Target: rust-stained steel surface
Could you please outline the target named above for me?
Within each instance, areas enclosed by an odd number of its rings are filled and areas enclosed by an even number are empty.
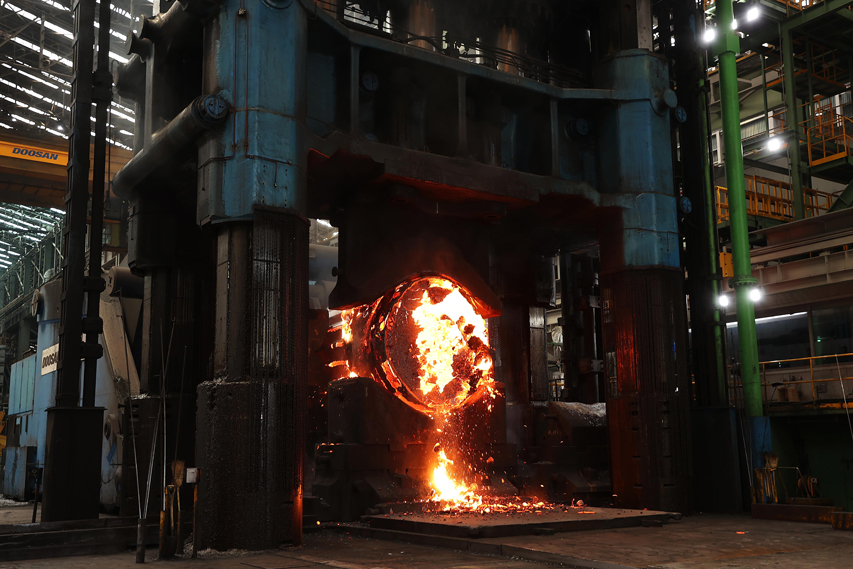
[[[833,523],[832,515],[841,508],[830,506],[796,505],[790,504],[762,504],[754,503],[751,507],[752,517],[758,519],[801,522],[810,523],[824,523],[828,524]]]
[[[845,512],[837,511],[832,513],[831,520],[832,518],[832,525],[833,529],[840,530],[853,531],[853,512]]]
[[[446,513],[440,512],[408,513],[365,516],[361,519],[367,522],[371,528],[388,529],[432,535],[456,537],[487,538],[560,532],[608,529],[640,526],[644,521],[667,522],[672,516],[670,512],[600,508],[569,508],[565,510],[522,513]]]
[[[602,274],[602,322],[604,345],[605,388],[610,442],[613,501],[619,507],[656,509],[689,513],[690,434],[688,421],[690,381],[687,365],[687,335],[681,271],[662,269],[636,269]]]

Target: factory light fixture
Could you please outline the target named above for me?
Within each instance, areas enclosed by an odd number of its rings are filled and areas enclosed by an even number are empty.
[[[760,288],[752,288],[749,292],[749,297],[751,301],[756,302],[760,301],[762,297],[763,296]]]
[[[720,295],[718,301],[719,306],[724,308],[728,306],[729,304],[729,300],[728,296],[724,295]]]
[[[779,150],[782,146],[782,140],[778,137],[770,137],[767,141],[767,149],[772,152]]]
[[[716,28],[708,26],[705,30],[703,35],[703,39],[704,43],[709,44],[713,42],[716,38]]]
[[[732,20],[731,28],[734,30],[736,30],[738,26],[737,18]]]
[[[747,21],[750,22],[757,20],[760,15],[760,10],[757,5],[750,8],[747,12]]]

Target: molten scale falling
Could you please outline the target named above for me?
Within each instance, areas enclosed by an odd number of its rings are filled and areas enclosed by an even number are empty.
[[[384,298],[371,305],[343,312],[343,340],[348,344],[353,342],[353,322],[366,323],[375,322],[379,310],[386,310],[375,325],[383,333],[395,325],[393,319],[415,323],[417,330],[413,348],[408,350],[417,360],[417,381],[409,392],[418,401],[402,398],[410,405],[434,417],[437,437],[444,441],[462,441],[462,433],[447,433],[449,415],[476,394],[484,392],[494,400],[494,365],[486,322],[460,287],[450,280],[440,277],[425,277],[399,287],[390,298],[394,301],[394,309],[381,308]],[[441,444],[435,444],[435,464],[430,481],[433,491],[430,501],[443,511],[479,513],[529,511],[538,513],[551,507],[540,501],[517,498],[502,499],[484,496],[476,483],[465,483],[459,472],[476,472],[473,464],[455,464]],[[383,362],[384,384],[404,384],[391,363]],[[452,456],[460,456],[459,449],[447,448]],[[358,376],[347,361],[350,377]],[[420,296],[411,297],[412,291]]]

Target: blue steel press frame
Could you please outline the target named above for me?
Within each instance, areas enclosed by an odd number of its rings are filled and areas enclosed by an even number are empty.
[[[510,74],[352,29],[309,0],[228,0],[218,4],[186,0],[182,9],[204,20],[202,95],[226,102],[229,116],[199,139],[196,222],[217,232],[221,276],[217,281],[217,320],[216,341],[226,359],[233,349],[228,340],[250,341],[228,320],[239,293],[229,275],[252,268],[244,258],[259,208],[276,211],[285,226],[314,214],[310,155],[330,157],[341,151],[372,161],[385,176],[426,184],[452,194],[458,189],[485,201],[503,201],[516,211],[558,202],[566,205],[566,223],[590,224],[601,249],[608,410],[614,490],[617,506],[689,511],[686,421],[690,388],[686,365],[686,327],[675,189],[673,185],[670,111],[678,101],[669,86],[668,60],[645,49],[626,49],[609,54],[597,64],[593,88],[565,88]],[[360,80],[368,58],[429,70],[455,86],[456,149],[438,153],[396,146],[362,131]],[[204,456],[204,449],[226,450],[235,444],[231,430],[243,423],[213,416],[198,423],[199,465],[209,463],[201,479],[206,495],[229,496],[228,506],[215,515],[256,522],[251,544],[223,537],[230,520],[200,519],[203,543],[237,547],[276,547],[292,523],[298,536],[296,514],[301,515],[301,487],[294,490],[294,505],[271,504],[260,517],[252,513],[257,504],[281,497],[257,482],[269,473],[224,464],[221,457]],[[544,165],[522,171],[469,159],[465,94],[475,86],[538,103],[548,126],[533,135],[548,150]],[[596,153],[578,169],[565,157],[572,151],[565,125],[580,113],[589,117]],[[323,40],[338,47],[334,72],[316,82],[317,69],[308,65],[312,57],[311,34],[323,32]],[[345,111],[326,132],[312,127],[308,110],[327,97],[330,84],[337,102]],[[210,378],[199,386],[199,409],[211,408],[216,379]],[[283,323],[285,332],[298,334],[307,324],[297,318]],[[149,147],[169,143],[167,135],[145,132]],[[307,241],[292,268],[282,264],[282,271],[297,271],[308,254]],[[261,439],[277,425],[261,421]],[[511,124],[524,119],[519,110],[510,108]],[[245,384],[246,397],[261,397],[252,385]],[[573,207],[588,219],[576,219],[569,214]],[[231,373],[226,360],[219,379]],[[205,527],[217,528],[207,537]],[[220,467],[229,473],[218,478]]]

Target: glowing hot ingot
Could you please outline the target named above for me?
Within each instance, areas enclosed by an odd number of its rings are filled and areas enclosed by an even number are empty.
[[[416,342],[419,353],[420,392],[428,396],[435,388],[441,394],[451,382],[459,382],[459,387],[464,388],[467,372],[473,369],[490,374],[492,367],[492,358],[480,348],[489,346],[485,320],[476,312],[473,306],[462,294],[459,288],[449,281],[434,278],[430,289],[424,292],[419,306],[412,311],[411,316],[420,328]],[[468,395],[467,390],[459,389],[455,399],[462,401]]]
[[[451,280],[436,276],[421,276],[405,282],[372,303],[342,312],[341,340],[348,349],[346,363],[350,376],[371,377],[418,411],[429,414],[435,419],[437,444],[430,483],[433,489],[431,500],[442,508],[457,511],[496,511],[503,507],[511,509],[523,506],[484,506],[480,488],[477,483],[464,480],[461,474],[476,478],[479,469],[473,464],[454,464],[441,447],[446,446],[457,461],[472,460],[471,452],[458,452],[466,446],[464,433],[455,432],[458,421],[448,420],[464,406],[478,397],[495,398],[494,367],[486,323],[475,307],[476,302],[467,291]]]
[[[485,392],[491,394],[494,386],[492,353],[489,344],[486,321],[477,311],[475,301],[467,291],[449,279],[433,276],[422,276],[402,283],[371,304],[342,312],[341,341],[347,348],[347,366],[350,376],[371,377],[418,411],[441,414],[457,409],[476,396]]]

